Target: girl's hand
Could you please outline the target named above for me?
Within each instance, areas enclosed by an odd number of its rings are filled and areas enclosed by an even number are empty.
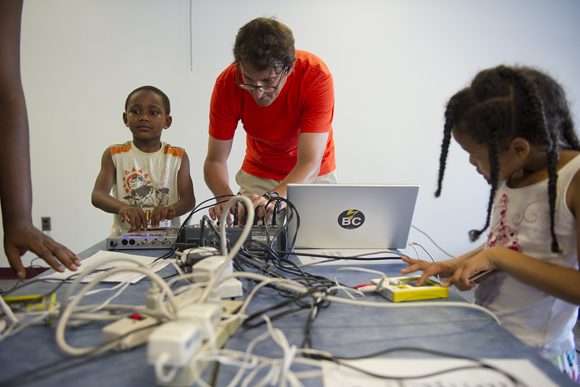
[[[455,270],[451,278],[440,285],[445,286],[455,285],[461,291],[469,290],[475,287],[477,284],[469,279],[478,273],[497,269],[497,267],[493,260],[494,253],[495,249],[500,249],[502,248],[494,247],[489,249],[484,250],[467,260]]]
[[[457,265],[454,259],[446,261],[432,263],[424,261],[412,259],[406,257],[402,257],[402,260],[407,263],[409,267],[401,270],[401,274],[409,274],[418,271],[424,271],[420,277],[417,282],[416,286],[421,286],[430,276],[434,276],[439,274],[448,275],[453,274]]]

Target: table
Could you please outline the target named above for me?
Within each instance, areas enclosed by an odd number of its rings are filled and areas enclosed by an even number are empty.
[[[329,307],[320,311],[312,326],[314,348],[331,352],[336,356],[355,356],[368,354],[385,349],[405,346],[436,350],[469,357],[486,358],[527,359],[558,385],[571,386],[576,385],[545,360],[498,325],[486,314],[477,310],[442,306],[387,309],[332,303]],[[7,386],[156,386],[154,370],[146,361],[146,346],[141,346],[127,352],[103,354],[96,359],[70,358],[59,349],[54,338],[55,324],[28,328],[0,343],[0,387]],[[273,322],[274,326],[282,330],[290,344],[301,345],[308,311],[304,310]],[[67,331],[67,341],[78,347],[94,346],[101,343],[101,327],[97,323]],[[250,340],[265,332],[265,326],[248,329],[240,327],[227,343],[227,348],[245,351]],[[127,289],[115,303],[142,305],[150,282],[145,279]],[[248,309],[248,314],[274,304],[280,301],[275,291],[267,289],[258,293]],[[339,273],[339,280],[349,286],[367,282],[376,275],[365,273],[344,271]],[[282,353],[273,341],[269,340],[256,347],[254,353],[272,358]],[[384,271],[390,276],[397,276],[404,263],[398,262],[372,265],[373,269]],[[55,284],[37,283],[22,289],[20,293],[41,294],[53,288]],[[307,271],[333,279],[336,268],[332,266],[309,267]],[[226,386],[234,371],[222,366],[217,382],[217,386]],[[152,256],[161,256],[167,250],[124,250],[120,252]],[[104,240],[79,254],[82,260],[105,247]],[[322,378],[303,379],[304,386],[322,387]],[[424,353],[394,353],[388,357],[425,357]],[[174,275],[175,271],[170,265],[158,273],[163,277]],[[366,299],[378,302],[391,302],[371,293]],[[462,296],[451,291],[449,301],[463,301]],[[103,300],[112,294],[94,296]],[[62,295],[64,286],[57,291],[58,296]]]

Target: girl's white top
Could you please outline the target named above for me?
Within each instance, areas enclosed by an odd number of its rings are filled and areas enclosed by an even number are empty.
[[[558,171],[557,193],[555,217],[555,230],[561,250],[560,254],[551,252],[551,244],[550,221],[547,180],[522,188],[512,189],[507,186],[505,181],[501,183],[495,199],[491,225],[486,247],[500,246],[518,251],[526,255],[557,265],[578,269],[577,232],[577,222],[566,203],[566,194],[571,181],[580,168],[580,154]],[[504,328],[528,345],[538,350],[541,355],[548,359],[558,356],[575,348],[574,336],[572,330],[577,320],[578,306],[559,299],[519,280],[503,271],[494,271],[484,278],[475,290],[475,303],[484,306],[496,314],[502,322]]]

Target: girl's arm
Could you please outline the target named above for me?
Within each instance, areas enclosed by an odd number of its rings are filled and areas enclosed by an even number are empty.
[[[498,247],[494,247],[483,251],[460,267],[449,281],[459,287],[473,287],[474,285],[469,283],[469,277],[476,272],[495,268],[503,270],[522,281],[556,297],[575,304],[580,304],[580,274],[578,270],[548,263],[509,249]],[[580,215],[580,172],[573,179],[566,195],[566,199],[568,206],[576,218],[578,225],[578,215]],[[580,227],[577,227],[577,248],[580,252]]]
[[[554,296],[575,304],[580,304],[580,274],[578,270],[548,263],[513,250],[501,247],[492,247],[481,252],[458,268],[448,283],[452,283],[461,289],[476,286],[468,280],[474,273],[490,269],[499,269],[504,271],[524,282]]]

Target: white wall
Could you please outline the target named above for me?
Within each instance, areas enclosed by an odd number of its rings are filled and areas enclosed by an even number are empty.
[[[198,1],[178,0],[26,0],[23,15],[22,38],[22,70],[30,123],[34,198],[33,219],[38,227],[42,216],[52,217],[52,237],[78,253],[108,236],[112,217],[91,206],[90,196],[103,152],[108,145],[132,138],[121,117],[128,92],[147,83],[166,91],[172,102],[173,126],[163,134],[163,140],[185,147],[192,162],[192,174],[198,203],[212,196],[203,181],[202,166],[206,151],[209,100],[215,78],[232,60],[231,48],[238,28],[255,17],[274,15],[293,30],[297,48],[313,52],[324,60],[334,75],[336,102],[334,125],[339,180],[343,183],[419,183],[421,188],[413,223],[454,256],[474,247],[467,239],[468,230],[484,225],[489,188],[467,160],[467,156],[456,144],[452,145],[442,197],[436,200],[433,195],[436,185],[445,104],[449,97],[468,83],[479,70],[500,64],[522,64],[539,66],[561,81],[566,87],[577,123],[580,91],[580,54],[578,49],[580,2],[573,0],[491,0],[485,1],[433,0],[293,0]],[[229,164],[232,180],[243,159],[245,140],[240,129]],[[444,258],[423,235],[413,230],[410,238],[425,245],[439,260]],[[26,265],[34,257],[28,253],[23,260]],[[7,260],[1,255],[0,266],[7,266]]]

